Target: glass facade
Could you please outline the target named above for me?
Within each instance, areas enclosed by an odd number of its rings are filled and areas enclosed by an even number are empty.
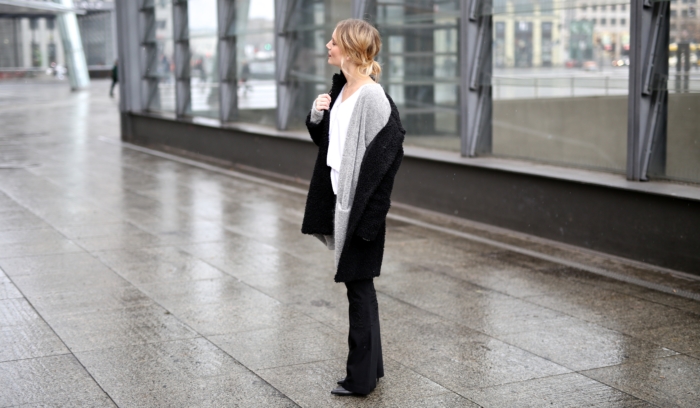
[[[328,65],[326,46],[337,22],[353,16],[365,18],[377,27],[384,44],[378,58],[383,70],[380,82],[397,104],[407,133],[405,144],[471,156],[491,156],[623,174],[630,180],[664,179],[700,183],[700,130],[695,118],[700,111],[700,64],[700,25],[694,0],[635,2],[628,0],[220,0],[142,0],[141,15],[148,16],[149,7],[155,10],[157,57],[144,56],[147,109],[181,114],[214,117],[227,121],[253,123],[290,131],[305,131],[304,120],[317,94],[328,92],[336,67]],[[174,33],[173,15],[187,2],[188,38],[187,64],[180,67],[173,57],[174,40],[179,48],[183,39]],[[147,17],[142,28],[146,49],[150,41]],[[174,72],[189,72],[189,76],[175,78]]]
[[[460,108],[459,97],[460,89],[459,66],[459,26],[460,0],[395,0],[391,1],[374,2],[366,14],[376,25],[382,37],[383,45],[379,58],[383,68],[381,83],[395,102],[402,116],[402,121],[406,129],[410,129],[405,144],[456,151],[460,150],[459,116]]]
[[[295,39],[293,47],[294,53],[290,55],[290,60],[288,77],[294,88],[294,97],[290,106],[289,129],[305,130],[304,122],[313,102],[318,94],[329,92],[330,88],[332,75],[340,71],[327,63],[327,50],[325,45],[331,38],[336,22],[352,16],[352,0],[298,0],[297,8],[291,11],[290,28]]]
[[[502,0],[495,2],[493,12],[493,75],[491,80],[493,96],[492,155],[510,157],[564,165],[606,170],[623,173],[626,168],[627,140],[627,98],[629,83],[629,1],[579,2]]]
[[[237,85],[238,121],[252,123],[275,127],[276,123],[277,93],[274,44],[275,40],[274,28],[275,16],[275,7],[274,0],[245,0],[236,2],[236,20],[229,33],[236,37],[236,52],[238,87]]]
[[[218,41],[217,22],[217,0],[188,0],[188,13],[190,92],[191,101],[189,114],[217,118],[219,114],[219,79],[217,62],[217,45]]]
[[[172,1],[154,1],[155,23],[155,38],[157,50],[157,59],[156,63],[150,66],[151,71],[147,72],[146,75],[152,78],[157,78],[157,92],[149,94],[148,103],[148,110],[168,112],[175,112],[175,74]]]
[[[700,183],[700,123],[697,118],[700,111],[700,38],[700,17],[697,9],[698,5],[696,1],[676,1],[671,2],[669,50],[668,111],[665,158],[653,175],[674,180]]]

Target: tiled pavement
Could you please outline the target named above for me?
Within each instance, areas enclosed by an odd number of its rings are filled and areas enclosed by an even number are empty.
[[[549,406],[564,407],[700,406],[700,302],[613,280],[573,268],[391,219],[383,273],[377,282],[387,375],[368,398],[336,398],[328,393],[344,372],[347,320],[344,286],[332,282],[332,253],[299,232],[304,199],[299,186],[254,179],[148,154],[120,145],[116,102],[106,97],[109,82],[95,81],[89,92],[69,93],[67,85],[0,83],[0,406],[241,407],[477,407]],[[392,212],[489,238],[696,292],[700,282],[658,274],[640,267],[423,214],[396,207]]]

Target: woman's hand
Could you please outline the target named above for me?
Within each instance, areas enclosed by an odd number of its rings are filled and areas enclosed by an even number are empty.
[[[317,98],[314,105],[317,111],[318,110],[319,111],[328,110],[330,106],[331,98],[329,94],[322,94],[317,97]]]

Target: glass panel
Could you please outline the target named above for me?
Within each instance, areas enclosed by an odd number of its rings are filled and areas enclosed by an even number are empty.
[[[491,82],[493,89],[493,155],[518,158],[570,166],[590,168],[623,173],[626,167],[629,58],[629,1],[509,0],[497,0],[493,6],[493,75]]]
[[[460,109],[459,98],[460,87],[459,68],[459,28],[460,0],[393,0],[375,2],[367,11],[374,21],[382,36],[383,46],[378,59],[383,68],[381,82],[398,107],[407,132],[405,144],[456,151],[460,151],[459,113]]]
[[[173,23],[172,2],[168,1],[156,1],[155,6],[156,30],[156,37],[158,52],[157,56],[158,60],[156,67],[156,75],[159,79],[158,84],[158,95],[150,100],[149,110],[175,112],[175,82],[174,59]]]
[[[332,74],[339,72],[339,69],[327,63],[327,50],[324,46],[330,39],[337,22],[352,16],[352,0],[297,0],[301,3],[298,7],[301,11],[296,24],[292,25],[298,44],[290,70],[290,78],[299,85],[292,105],[288,129],[305,129],[304,121],[317,95],[330,90]]]
[[[217,59],[217,45],[218,41],[217,24],[217,0],[188,0],[189,41],[190,53],[190,66],[191,114],[197,116],[205,116],[219,118],[219,83]]]
[[[236,14],[237,18],[232,35],[237,35],[237,71],[239,80],[238,91],[238,121],[259,124],[276,127],[277,90],[275,74],[274,27],[275,9],[274,0],[244,0],[236,2]]]
[[[700,113],[700,40],[700,17],[697,10],[698,4],[694,1],[671,1],[671,7],[669,57],[668,113],[665,169],[664,177],[681,181],[700,182],[700,123],[697,118]]]

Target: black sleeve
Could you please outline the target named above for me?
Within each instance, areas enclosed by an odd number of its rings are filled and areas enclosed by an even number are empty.
[[[391,205],[391,199],[390,199],[396,173],[397,173],[403,158],[403,150],[401,147],[396,155],[392,164],[375,191],[369,200],[362,216],[355,231],[355,235],[367,241],[371,241],[375,239],[381,228],[383,228],[387,214]]]
[[[325,132],[325,128],[324,124],[326,121],[326,111],[322,120],[316,124],[311,122],[311,111],[307,116],[306,121],[306,125],[310,135],[314,143],[318,146],[320,146],[322,142],[324,137],[326,137]]]

